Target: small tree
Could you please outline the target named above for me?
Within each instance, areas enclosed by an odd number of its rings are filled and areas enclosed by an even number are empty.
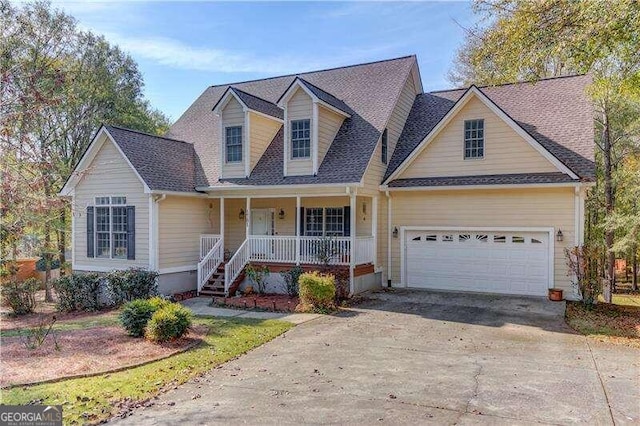
[[[582,301],[585,305],[594,305],[597,301],[597,297],[602,291],[602,281],[599,272],[599,263],[603,257],[603,252],[594,246],[585,245],[571,248],[572,249],[565,249],[565,253],[567,258],[567,264],[569,267],[569,275],[573,276],[573,284],[581,297]]]
[[[317,260],[321,262],[323,266],[323,270],[328,270],[333,259],[337,256],[341,254],[337,244],[334,236],[328,235],[322,237],[314,242],[314,254]]]
[[[264,294],[266,289],[266,278],[270,272],[268,266],[256,267],[250,264],[246,266],[245,272],[248,278],[254,283],[256,290],[258,294]]]

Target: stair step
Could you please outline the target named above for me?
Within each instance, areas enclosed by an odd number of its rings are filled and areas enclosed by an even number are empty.
[[[200,295],[211,296],[225,296],[225,294],[224,290],[220,291],[208,290],[203,288],[200,292]]]

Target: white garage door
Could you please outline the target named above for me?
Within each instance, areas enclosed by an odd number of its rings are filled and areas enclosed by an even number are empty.
[[[549,285],[549,234],[544,232],[434,231],[405,231],[405,265],[407,287],[450,290],[545,296]]]

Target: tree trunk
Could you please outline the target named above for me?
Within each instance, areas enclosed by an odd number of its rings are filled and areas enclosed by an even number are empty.
[[[638,247],[634,245],[632,256],[632,287],[633,291],[637,291],[638,289]]]
[[[604,178],[605,209],[607,217],[610,217],[614,209],[614,194],[612,174],[612,149],[608,116],[605,105],[603,125],[603,136]],[[614,240],[614,230],[607,227],[605,230],[605,238],[606,254],[605,283],[608,291],[605,291],[605,303],[612,303],[612,294],[615,289],[615,254],[613,250]]]
[[[65,255],[66,247],[66,206],[64,205],[60,208],[59,217],[59,221],[60,221],[58,233],[58,250],[61,267],[60,269],[61,273],[64,271],[64,264],[66,261]]]
[[[44,244],[45,274],[45,302],[53,302],[51,287],[51,271],[52,255],[51,236],[52,232],[51,225],[51,217],[47,215],[44,221],[44,237],[45,239]],[[44,186],[44,192],[48,204],[50,201],[51,190],[47,181]]]

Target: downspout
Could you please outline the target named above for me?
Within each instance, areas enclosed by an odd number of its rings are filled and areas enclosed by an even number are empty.
[[[387,287],[392,288],[391,269],[391,257],[392,249],[391,251],[392,237],[392,220],[391,213],[392,215],[391,198],[388,190],[384,192],[387,198],[387,228],[388,233],[387,254]]]
[[[158,206],[160,202],[166,199],[166,194],[154,194],[150,197],[152,198],[151,227],[150,238],[152,242],[149,248],[150,252],[149,254],[150,260],[150,269],[159,271],[159,213]]]

